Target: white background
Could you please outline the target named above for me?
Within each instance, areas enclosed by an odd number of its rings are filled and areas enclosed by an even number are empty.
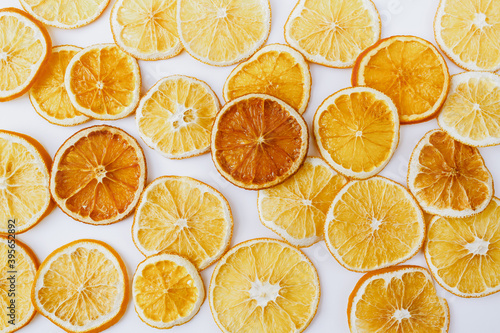
[[[134,116],[125,119],[107,123],[122,128],[139,140],[145,152],[148,164],[149,181],[164,175],[181,175],[194,177],[211,185],[221,191],[229,201],[233,211],[235,224],[232,245],[257,237],[278,237],[259,222],[256,204],[257,193],[236,188],[220,177],[213,165],[209,154],[180,161],[166,159],[147,147],[139,138]],[[87,225],[73,220],[56,208],[52,213],[31,230],[21,235],[20,239],[28,244],[41,260],[58,247],[77,239],[92,238],[107,242],[119,252],[126,264],[131,278],[138,263],[144,259],[132,242],[131,233],[132,217],[116,224],[102,227]],[[304,250],[318,269],[321,283],[321,299],[318,311],[307,332],[349,332],[346,313],[348,296],[362,274],[350,272],[340,266],[328,252],[323,241]],[[40,141],[52,157],[62,142],[78,130],[101,122],[95,121],[72,128],[65,128],[50,124],[36,114],[26,95],[12,101],[0,104],[0,128],[25,133]],[[434,43],[432,22],[437,8],[438,0],[374,0],[383,20],[382,37],[403,34],[420,36]],[[487,333],[500,332],[500,293],[480,299],[462,299],[447,292],[438,286],[438,293],[447,299],[451,310],[450,333],[465,333],[476,332]],[[225,80],[233,67],[219,68],[202,64],[184,52],[173,59],[155,62],[140,62],[143,80],[143,93],[158,80],[171,74],[185,74],[206,81],[214,90],[222,101],[222,88]],[[338,90],[350,86],[351,69],[334,69],[312,64],[312,95],[305,117],[311,130],[312,118],[317,108],[324,99]],[[113,42],[109,24],[111,4],[97,21],[87,26],[74,30],[48,28],[54,45],[73,44],[83,47],[98,43]],[[432,120],[422,124],[402,126],[399,147],[392,160],[380,174],[406,185],[406,171],[410,154],[419,139],[429,130],[437,127],[437,122]],[[272,26],[269,43],[284,43],[283,28],[287,17],[295,4],[295,0],[271,0],[272,10]],[[196,332],[220,332],[212,318],[208,301],[205,301],[198,315],[185,325],[171,329],[175,333]],[[153,332],[157,331],[141,322],[135,312],[131,301],[123,318],[106,332]],[[38,314],[31,323],[21,331],[25,333],[47,333],[64,332],[42,316]],[[500,163],[500,147],[491,147],[480,149],[494,178],[500,185],[500,169],[494,165]],[[407,263],[425,266],[424,256],[420,253]],[[17,0],[2,0],[0,7],[21,7]],[[201,273],[207,287],[213,270],[213,265]],[[452,75],[463,71],[448,61]],[[308,154],[319,156],[312,145]]]

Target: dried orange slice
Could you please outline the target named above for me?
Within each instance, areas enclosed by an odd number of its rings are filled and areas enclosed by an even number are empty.
[[[383,92],[391,98],[398,109],[401,123],[407,124],[425,121],[435,116],[443,104],[447,96],[450,83],[450,78],[447,65],[443,57],[431,43],[423,39],[412,36],[394,36],[382,40],[366,50],[357,58],[352,74],[352,86],[368,86]]]
[[[98,240],[85,239],[72,242],[53,251],[42,263],[37,273],[32,291],[32,300],[37,311],[59,327],[70,333],[95,332],[100,332],[112,326],[124,315],[129,299],[129,286],[128,277],[125,265],[117,252],[107,244]]]
[[[23,134],[0,130],[0,234],[10,233],[8,220],[15,220],[15,233],[22,233],[32,228],[51,212],[54,206],[49,189],[51,158],[41,144],[33,138]]]
[[[223,92],[225,101],[229,101],[242,96],[253,93],[261,93],[273,96],[282,100],[291,106],[301,114],[305,112],[309,101],[311,86],[311,76],[308,65],[303,56],[298,52],[288,46],[279,44],[273,44],[264,47],[248,60],[240,64],[231,72],[224,85]]]
[[[126,52],[139,59],[146,60],[154,60],[167,59],[177,55],[182,51],[182,46],[178,36],[176,16],[177,10],[177,0],[118,0],[113,6],[110,19],[112,31],[114,39],[118,46]]]
[[[500,201],[497,197],[493,199],[484,211],[474,216],[466,218],[448,218],[435,216],[430,222],[425,250],[425,256],[430,270],[437,282],[450,292],[461,297],[483,297],[500,291]]]
[[[333,201],[327,216],[325,227],[325,242],[330,252],[341,265],[350,270],[360,272],[366,272],[399,264],[415,256],[423,245],[425,234],[425,223],[423,214],[418,204],[409,191],[401,185],[388,179],[378,176],[366,180],[352,181],[342,188]]]
[[[350,295],[347,313],[351,333],[391,332],[436,333],[447,333],[449,326],[449,308],[445,299],[438,297],[430,275],[426,269],[416,266],[398,266],[367,273],[361,278]]]
[[[90,118],[80,113],[73,105],[70,100],[64,83],[65,71],[70,61],[81,49],[79,47],[68,45],[54,47],[47,63],[41,70],[34,84],[29,91],[29,98],[36,112],[42,117],[51,123],[62,126],[73,126],[88,122]]]
[[[303,332],[308,326],[314,317],[318,306],[320,294],[320,286],[316,269],[309,259],[300,250],[280,241],[269,239],[255,239],[241,243],[230,250],[218,263],[213,273],[209,290],[209,300],[212,314],[216,323],[223,332],[228,333],[242,332],[249,329],[252,333],[276,332]]]
[[[498,3],[496,1],[486,2],[479,0],[469,0],[465,2],[458,0],[441,0],[434,22],[434,29],[436,41],[444,53],[458,66],[471,71],[495,71],[500,69],[500,20]]]
[[[133,242],[144,255],[149,256],[163,251],[180,255],[186,257],[200,270],[204,269],[220,258],[226,251],[229,246],[232,234],[233,222],[230,206],[222,194],[213,188],[193,178],[185,177],[168,176],[158,178],[148,185],[142,195],[135,214],[132,229]]]
[[[269,0],[177,0],[178,5],[177,12],[177,20],[179,37],[184,47],[189,54],[198,60],[210,65],[219,66],[229,66],[248,58],[258,50],[266,41],[270,33],[271,19],[271,10]]]
[[[375,6],[371,0],[318,0],[314,1],[306,0],[299,0],[287,21],[285,27],[285,40],[293,47],[302,53],[309,61],[331,67],[341,68],[352,67],[360,53],[380,39],[381,31],[381,22],[379,14]]]
[[[135,208],[146,182],[147,174],[145,157],[141,148],[135,139],[122,130],[106,125],[88,127],[78,132],[68,139],[59,149],[54,158],[50,186],[51,193],[58,206],[68,215],[78,221],[91,224],[100,225],[115,223],[129,216]]]
[[[140,69],[137,61],[114,44],[100,44],[85,48],[74,56],[68,65],[65,75],[65,85],[71,102],[78,111],[92,118],[103,120],[112,120],[124,118],[133,112],[139,102],[141,83]]]
[[[35,21],[28,15],[24,12],[15,8],[2,8],[0,11],[0,102],[9,101],[22,95],[29,90],[42,66],[46,62],[51,50],[51,40],[49,34],[43,26]]]
[[[0,256],[1,260],[0,267],[0,289],[2,296],[0,299],[0,305],[3,309],[2,316],[0,320],[0,332],[5,333],[15,332],[28,324],[33,318],[36,312],[31,299],[31,292],[35,278],[35,275],[39,265],[37,257],[29,247],[17,239],[0,236]],[[15,287],[11,288],[13,283]]]
[[[482,147],[500,144],[500,76],[496,74],[484,72],[466,72],[452,76],[450,91],[448,97],[438,118],[439,125],[443,129],[456,140],[471,146]]]
[[[204,82],[190,77],[179,75],[174,75],[162,79],[155,84],[141,100],[136,113],[136,120],[141,137],[149,147],[154,149],[167,158],[180,159],[196,156],[208,152],[210,148],[210,138],[213,122],[220,109],[220,104],[215,92]]]
[[[267,227],[274,231],[294,246],[305,247],[309,246],[323,239],[324,225],[330,205],[340,188],[347,183],[346,178],[336,173],[325,161],[317,157],[308,157],[299,171],[283,183],[269,189],[258,191],[258,209],[261,222]]]
[[[368,178],[380,172],[388,163],[396,150],[399,140],[399,122],[398,111],[391,99],[384,94],[374,89],[366,87],[356,87],[341,90],[327,98],[317,110],[314,119],[314,133],[319,150],[323,158],[338,172],[349,177],[360,179]]]
[[[205,291],[202,279],[195,266],[185,258],[175,255],[164,253],[147,258],[139,264],[134,276],[132,289],[136,312],[141,320],[150,326],[159,329],[167,329],[187,323],[197,314],[205,298]]]
[[[431,214],[449,217],[458,217],[462,218],[476,214],[484,210],[489,203],[493,195],[493,180],[478,149],[460,143],[441,130],[432,130],[423,137],[414,149],[410,160],[408,174],[408,186],[424,211]]]
[[[291,107],[282,101],[269,95],[259,94],[250,94],[228,102],[218,114],[213,127],[211,140],[212,158],[217,169],[223,177],[235,185],[246,189],[255,190],[271,187],[284,181],[298,170],[306,156],[308,148],[308,130],[304,119]]]

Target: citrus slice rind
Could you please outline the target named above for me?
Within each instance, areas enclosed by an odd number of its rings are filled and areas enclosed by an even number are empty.
[[[317,1],[299,0],[286,22],[284,32],[286,42],[305,56],[308,61],[329,67],[340,68],[352,67],[361,52],[378,41],[381,35],[381,21],[380,16],[372,0],[357,0],[353,1],[339,0],[323,0]]]
[[[44,26],[38,23],[31,17],[23,11],[16,8],[0,8],[0,37],[0,102],[8,101],[18,97],[27,92],[35,80],[38,73],[47,60],[51,51],[52,43],[49,35]]]
[[[84,0],[74,0],[69,3],[63,0],[20,0],[22,7],[36,19],[44,24],[58,28],[67,29],[75,29],[89,24],[96,20],[104,11],[111,0],[96,0],[91,2]],[[88,8],[93,4],[95,8]]]
[[[212,126],[216,115],[220,110],[220,104],[218,98],[211,88],[205,82],[191,77],[180,75],[173,75],[160,80],[142,97],[136,112],[136,121],[140,136],[148,146],[159,152],[162,156],[173,159],[182,159],[200,155],[210,151],[210,139]]]
[[[398,111],[391,99],[383,93],[368,87],[355,87],[341,90],[327,98],[319,107],[314,117],[313,127],[317,145],[321,155],[332,168],[345,176],[357,179],[365,179],[373,176],[380,172],[389,162],[398,146],[400,129]]]
[[[267,41],[271,26],[271,9],[269,0],[223,0],[215,2],[211,0],[177,0],[177,26],[180,39],[185,50],[194,58],[204,63],[215,66],[226,66],[233,65],[250,57]]]
[[[494,192],[493,179],[478,149],[460,143],[441,130],[432,130],[425,134],[413,151],[410,159],[407,179],[408,187],[417,200],[424,211],[430,214],[448,217],[467,217],[478,213],[485,209],[491,200]]]
[[[316,157],[307,157],[299,171],[283,183],[269,189],[258,191],[258,206],[259,216],[263,225],[271,229],[292,245],[300,247],[308,247],[323,239],[324,225],[330,204],[341,187],[347,183],[346,178],[336,173],[323,159]]]
[[[186,257],[201,271],[220,258],[228,248],[232,237],[233,221],[231,210],[229,204],[222,194],[210,186],[190,177],[166,176],[156,179],[148,185],[142,194],[134,216],[134,222],[132,226],[132,237],[137,249],[147,257],[162,252],[172,253]]]
[[[110,19],[113,36],[116,43],[121,49],[138,59],[145,60],[161,60],[170,58],[179,54],[182,50],[182,45],[178,37],[177,28],[177,0],[121,0],[116,2],[113,6]]]
[[[147,175],[146,161],[142,149],[135,139],[122,130],[117,128],[105,125],[98,125],[81,130],[66,140],[56,153],[52,169],[50,185],[50,191],[56,203],[64,213],[78,221],[95,225],[104,225],[118,222],[132,214],[139,200],[141,193],[145,186]]]
[[[213,318],[222,332],[227,333],[241,332],[243,327],[251,327],[253,333],[267,332],[271,329],[276,332],[303,332],[315,316],[320,296],[320,285],[316,269],[308,257],[299,250],[281,241],[270,239],[254,239],[239,244],[229,250],[217,264],[212,275],[209,290],[209,302]]]
[[[69,62],[75,54],[82,50],[82,48],[70,45],[60,45],[52,48],[52,52],[45,66],[41,69],[39,74],[29,92],[30,101],[37,113],[50,123],[62,126],[73,126],[83,124],[91,119],[76,110],[69,99],[64,83],[64,78],[66,69]]]
[[[429,268],[434,278],[443,288],[460,297],[484,297],[500,291],[500,259],[498,255],[500,248],[500,200],[494,197],[486,209],[479,214],[466,218],[447,218],[435,216],[429,224],[427,241],[424,250],[426,260]]]
[[[437,295],[431,276],[426,269],[418,266],[401,266],[391,267],[368,273],[359,280],[349,298],[347,313],[350,331],[354,333],[366,333],[380,331],[385,331],[389,328],[394,331],[420,333],[447,333],[449,328],[449,309],[447,301]]]
[[[482,72],[467,72],[452,76],[450,92],[446,101],[438,118],[438,125],[456,140],[468,145],[476,147],[482,147],[496,145],[500,144],[500,76],[494,73]]]
[[[106,243],[100,241],[88,239],[82,239],[67,244],[53,251],[43,262],[37,272],[31,295],[35,307],[37,311],[56,325],[68,332],[74,333],[99,332],[111,327],[124,315],[129,299],[129,282],[126,267],[118,253]]]
[[[39,142],[32,138],[23,134],[0,130],[0,234],[10,234],[7,221],[15,219],[15,233],[22,233],[32,228],[51,212],[54,206],[49,190],[51,157]]]
[[[294,108],[298,113],[303,114],[306,110],[310,98],[311,82],[311,75],[309,70],[309,66],[305,60],[303,55],[287,45],[277,44],[272,44],[264,47],[252,56],[251,58],[235,67],[226,80],[223,89],[224,100],[228,102],[236,98],[253,93],[264,93],[280,99]]]
[[[211,142],[212,159],[216,168],[223,177],[236,186],[250,190],[256,190],[268,188],[281,183],[296,172],[305,160],[309,143],[308,129],[305,120],[293,108],[277,98],[263,94],[249,94],[236,99],[226,104],[217,115],[212,131]]]
[[[355,180],[348,183],[339,191],[332,203],[326,219],[324,235],[327,248],[333,256],[343,267],[356,272],[367,272],[399,264],[408,260],[417,254],[424,242],[426,228],[423,214],[417,202],[410,192],[403,186],[384,177],[377,176],[366,180]]]
[[[5,281],[0,288],[4,296],[0,299],[0,305],[4,309],[4,318],[0,324],[0,332],[5,333],[15,332],[28,324],[35,316],[36,312],[31,300],[31,291],[39,264],[36,256],[28,246],[17,239],[9,238],[0,235],[0,257],[2,260],[0,272],[1,280]],[[14,298],[13,296],[8,278],[12,277],[13,274],[15,277],[16,285]],[[8,260],[14,249],[14,261]],[[14,310],[12,310],[11,300],[14,301],[15,306]],[[9,323],[13,319],[16,324]],[[10,317],[11,313],[16,317]]]
[[[133,278],[132,292],[136,311],[141,320],[151,327],[159,329],[166,329],[184,324],[191,320],[198,312],[205,299],[205,290],[202,278],[194,265],[186,259],[177,255],[162,253],[147,258],[139,264]]]

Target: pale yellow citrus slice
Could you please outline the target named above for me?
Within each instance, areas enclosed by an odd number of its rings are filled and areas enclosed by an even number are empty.
[[[82,114],[74,107],[69,98],[64,82],[66,69],[70,61],[81,49],[79,47],[68,45],[54,47],[47,63],[41,70],[34,84],[29,91],[29,98],[36,112],[42,117],[51,123],[62,126],[73,126],[88,122],[90,118]]]
[[[51,46],[51,40],[49,34],[43,26],[35,21],[28,15],[24,12],[15,8],[0,8],[0,102],[9,101],[22,95],[29,90],[41,68],[46,61],[50,54]]]
[[[146,161],[142,150],[136,140],[121,129],[105,125],[88,127],[78,132],[65,141],[55,155],[52,170],[50,186],[51,193],[56,203],[64,213],[78,221],[96,225],[103,225],[117,222],[132,214],[139,200],[140,195],[145,186],[147,175]]]
[[[49,190],[50,168],[52,161],[50,156],[39,142],[29,136],[18,133],[0,130],[0,234],[15,233],[22,233],[32,228],[51,212],[54,206]],[[9,232],[9,220],[15,221],[15,231]]]
[[[72,29],[87,25],[94,21],[103,13],[110,1],[111,0],[94,0],[90,1],[86,0],[73,0],[69,1],[65,0],[20,0],[21,4],[25,10],[33,16],[39,21],[47,25],[64,29]]]
[[[330,67],[343,68],[352,67],[361,52],[378,41],[381,34],[381,22],[379,14],[375,6],[371,0],[299,0],[287,21],[285,27],[285,40],[293,47],[302,53],[309,61]]]
[[[190,77],[179,75],[175,75],[161,79],[143,96],[136,112],[136,120],[141,137],[149,147],[154,149],[167,158],[181,159],[199,155],[208,152],[210,148],[210,138],[212,126],[215,118],[220,109],[220,104],[216,95],[205,82]]]
[[[141,78],[139,66],[136,59],[124,52],[114,44],[100,44],[85,48],[76,54],[69,63],[65,74],[65,85],[71,102],[78,111],[89,117],[102,120],[112,120],[124,118],[132,113],[136,108],[139,102],[141,85]]]
[[[82,239],[70,243],[55,250],[43,261],[37,273],[32,291],[32,300],[37,311],[59,327],[70,333],[81,333],[100,332],[112,326],[124,315],[129,299],[129,282],[125,265],[117,252],[107,244],[100,241],[88,239]]]
[[[139,59],[146,60],[154,60],[167,59],[177,55],[182,51],[182,46],[178,36],[176,19],[177,7],[177,0],[118,0],[113,6],[110,19],[112,31],[114,39],[118,46],[126,52]]]
[[[320,106],[315,114],[313,126],[317,145],[322,156],[335,170],[344,175],[358,179],[368,178],[380,172],[388,163],[396,150],[399,140],[399,122],[398,111],[391,99],[384,94],[374,89],[366,87],[356,87],[341,90],[327,98]]]
[[[2,295],[0,298],[0,305],[2,308],[2,315],[0,318],[0,332],[5,333],[15,332],[28,324],[33,318],[36,312],[31,299],[31,292],[39,264],[37,258],[31,249],[26,245],[17,239],[0,236],[0,291]]]
[[[435,39],[441,49],[454,63],[460,67],[470,71],[495,71],[500,69],[500,3],[496,0],[491,1],[475,0],[441,0],[435,17],[434,26]]]
[[[338,174],[322,159],[317,157],[308,157],[299,171],[283,183],[269,189],[258,191],[258,209],[261,222],[267,227],[274,231],[294,246],[307,247],[323,239],[324,226],[329,208],[336,194],[347,182],[346,178]]]
[[[417,202],[408,190],[401,185],[386,178],[377,176],[366,180],[352,181],[342,188],[333,201],[330,208],[325,225],[325,242],[330,252],[341,265],[350,270],[360,272],[366,272],[395,265],[408,260],[417,254],[423,244],[426,228],[423,214]]]
[[[430,214],[451,217],[467,217],[478,213],[485,209],[493,195],[493,179],[478,149],[460,143],[441,130],[432,130],[425,135],[416,146],[412,154],[409,165],[407,182],[409,188],[419,203],[423,210]]]
[[[195,266],[188,260],[177,255],[162,253],[147,258],[139,264],[135,273],[132,287],[135,309],[141,320],[150,326],[159,329],[167,329],[187,323],[196,315],[205,299],[205,291],[202,279]]]
[[[482,147],[500,144],[500,76],[496,74],[485,72],[466,72],[452,76],[450,91],[448,97],[438,118],[439,125],[443,129],[456,140],[471,146]]]
[[[493,198],[485,210],[474,216],[466,218],[448,218],[435,216],[429,224],[428,236],[425,248],[425,256],[430,270],[437,282],[453,294],[463,297],[483,297],[500,291],[500,202],[499,198]]]
[[[178,5],[177,12],[177,20],[179,36],[183,46],[189,54],[198,60],[210,65],[219,66],[229,66],[248,58],[258,50],[266,41],[270,32],[271,20],[271,10],[269,0],[177,0]]]
[[[447,65],[443,57],[432,43],[420,38],[412,36],[394,36],[382,40],[365,50],[357,59],[352,74],[352,86],[367,86],[378,90],[384,93],[392,99],[398,110],[401,123],[408,124],[425,121],[435,116],[439,111],[447,96],[450,84],[450,78]]]
[[[180,255],[186,257],[200,270],[204,269],[220,258],[226,251],[229,246],[232,234],[233,222],[230,206],[222,194],[213,188],[197,180],[187,177],[168,176],[158,178],[151,183],[144,191],[136,211],[132,228],[133,241],[137,247],[144,255],[149,256],[163,251]]]
[[[248,60],[240,64],[231,72],[224,85],[223,92],[225,101],[229,101],[242,96],[253,93],[261,93],[273,96],[282,100],[291,106],[301,114],[305,112],[309,101],[311,86],[311,76],[308,65],[303,56],[292,48],[288,46],[279,44],[272,44],[262,48]]]
[[[449,328],[449,308],[446,300],[438,296],[431,277],[427,270],[418,266],[397,266],[383,269],[365,274],[358,282],[350,296],[347,313],[351,333],[371,333],[375,332],[394,333],[447,333]]]
[[[299,250],[280,241],[269,239],[255,239],[241,243],[233,248],[218,262],[211,279],[209,290],[209,300],[213,318],[223,333],[250,332],[255,333],[274,332],[289,332],[300,333],[306,329],[314,317],[318,306],[320,294],[320,286],[316,269],[309,259]]]

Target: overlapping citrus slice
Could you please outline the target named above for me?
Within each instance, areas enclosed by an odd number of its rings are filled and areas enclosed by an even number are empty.
[[[430,119],[438,113],[447,96],[450,83],[450,78],[447,65],[443,57],[431,43],[423,39],[412,36],[393,36],[380,41],[363,52],[356,61],[352,74],[352,86],[368,86],[383,92],[392,99],[398,110],[401,123],[407,124],[420,122]]]
[[[323,158],[337,171],[349,177],[360,179],[368,178],[380,172],[388,163],[396,150],[399,140],[399,122],[398,111],[391,99],[384,94],[374,89],[366,87],[356,87],[341,90],[327,98],[318,109],[314,118],[314,133],[319,150]]]
[[[175,255],[164,253],[147,258],[139,264],[134,276],[132,289],[135,308],[141,320],[150,326],[159,329],[165,329],[184,324],[190,320],[196,315],[204,301],[205,295],[204,285],[201,277],[195,266],[185,258]]]
[[[221,330],[226,333],[232,333],[248,331],[253,333],[268,332],[303,332],[308,326],[315,315],[320,297],[320,286],[318,276],[315,268],[311,262],[301,251],[280,241],[269,239],[254,239],[240,244],[231,249],[218,263],[213,273],[209,290],[209,301],[213,317]]]
[[[318,157],[308,157],[298,172],[283,183],[269,189],[258,191],[258,207],[260,219],[263,224],[274,231],[294,246],[305,247],[312,245],[323,238],[324,225],[330,205],[340,188],[347,183],[346,178],[336,173],[328,164]]]
[[[359,281],[350,296],[347,313],[351,333],[391,332],[416,333],[447,333],[449,326],[449,309],[446,300],[438,296],[430,275],[426,269],[416,266],[397,266],[376,271],[365,274]]]
[[[210,65],[219,66],[229,66],[248,58],[258,50],[266,41],[270,32],[271,20],[271,10],[269,0],[177,0],[178,5],[177,14],[177,20],[179,36],[182,43],[187,52],[195,58]]]
[[[47,61],[51,48],[51,40],[49,34],[43,26],[35,21],[28,15],[24,12],[15,8],[2,8],[0,11],[0,102],[9,101],[22,95],[30,88],[42,66]]]
[[[179,54],[182,50],[182,46],[178,36],[177,27],[177,0],[118,0],[113,6],[110,19],[112,31],[114,39],[118,46],[126,52],[139,59],[146,60],[154,60],[167,59]]]
[[[36,112],[42,117],[51,123],[63,126],[72,126],[81,124],[90,120],[90,118],[82,114],[74,107],[69,98],[64,82],[66,69],[70,61],[81,49],[79,47],[68,45],[54,47],[47,63],[41,70],[36,80],[29,93],[30,100]]]
[[[441,0],[434,22],[434,29],[436,41],[444,53],[458,66],[471,71],[495,71],[500,69],[500,26],[499,3],[495,1],[467,0],[468,1],[454,0]]]
[[[136,113],[136,120],[141,138],[145,141],[148,146],[154,149],[166,157],[176,159],[187,158],[205,153],[210,150],[210,138],[213,122],[220,109],[219,101],[216,95],[205,82],[187,76],[173,75],[162,79],[155,84],[141,100]]]
[[[133,211],[145,186],[147,176],[146,161],[142,150],[136,140],[121,129],[105,125],[98,125],[81,130],[64,142],[55,155],[52,170],[50,186],[52,197],[63,212],[78,221],[96,225],[101,225],[115,223],[129,216]]]
[[[479,147],[495,145],[500,144],[500,76],[496,74],[484,72],[466,72],[452,76],[450,91],[448,97],[438,118],[438,123],[446,132],[456,140],[468,145]]]
[[[114,44],[100,44],[85,48],[74,56],[68,65],[65,75],[65,85],[71,102],[78,111],[89,117],[102,120],[113,120],[123,118],[134,112],[139,102],[141,83],[140,67],[135,59],[123,51]]]
[[[429,269],[438,283],[453,294],[463,297],[483,297],[500,291],[500,201],[497,197],[493,199],[484,211],[474,216],[466,218],[448,218],[435,216],[429,225],[428,238],[425,248],[425,254]]]
[[[285,40],[293,47],[301,52],[309,61],[331,67],[341,68],[352,67],[361,52],[378,41],[381,34],[381,22],[379,14],[372,0],[299,0],[289,17],[285,26]]]
[[[493,195],[493,180],[478,149],[460,143],[441,130],[432,130],[423,137],[414,149],[410,160],[408,172],[408,187],[416,198],[423,210],[430,214],[451,217],[458,217],[462,218],[476,214],[484,210],[489,203]]]
[[[271,187],[284,181],[298,170],[305,158],[308,148],[308,130],[305,121],[293,108],[282,101],[269,95],[259,94],[249,94],[227,103],[218,114],[214,123],[211,138],[212,158],[217,169],[223,177],[235,185],[246,189],[255,190]]]
[[[96,240],[84,239],[72,242],[55,250],[43,261],[37,273],[32,291],[32,300],[37,311],[59,327],[70,333],[95,332],[100,332],[112,326],[124,315],[129,299],[129,282],[125,265],[117,252],[107,244]]]
[[[388,179],[378,176],[366,180],[352,181],[342,188],[333,201],[330,208],[325,225],[325,242],[330,252],[341,265],[350,270],[360,272],[366,272],[395,265],[405,261],[416,255],[422,246],[425,235],[425,223],[423,214],[418,204],[409,191],[401,185]]]
[[[220,258],[226,251],[229,246],[232,234],[233,222],[230,206],[222,194],[213,188],[197,180],[187,177],[168,176],[158,178],[151,183],[144,191],[136,211],[132,228],[133,241],[139,250],[146,256],[156,254],[163,251],[180,255],[188,259],[200,270],[204,269]]]
[[[65,29],[72,29],[87,25],[93,22],[101,15],[108,5],[110,0],[95,0],[91,1],[85,0],[74,0],[70,1],[62,0],[20,0],[21,4],[25,10],[35,17],[39,21],[47,25]]]
[[[223,92],[225,101],[229,101],[242,96],[253,93],[261,93],[270,95],[282,100],[291,106],[302,115],[305,111],[309,101],[311,86],[311,75],[309,71],[309,67],[303,56],[292,48],[288,46],[279,44],[273,44],[264,47],[260,50],[248,60],[240,64],[231,72],[224,85]]]
[[[0,299],[0,305],[3,310],[0,319],[0,332],[5,333],[15,332],[28,324],[33,318],[36,312],[31,299],[31,291],[35,279],[35,275],[39,265],[37,258],[31,249],[26,245],[17,239],[0,236],[0,289],[2,296]]]
[[[51,212],[54,206],[49,190],[50,168],[52,161],[49,155],[37,140],[23,134],[0,130],[0,234],[9,234],[9,220],[15,221],[15,233],[22,233],[32,228]]]

